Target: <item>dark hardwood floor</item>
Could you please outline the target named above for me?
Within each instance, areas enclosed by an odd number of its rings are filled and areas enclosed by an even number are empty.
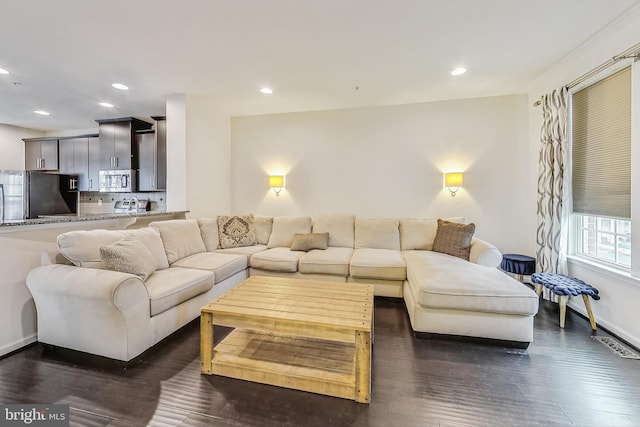
[[[557,305],[543,302],[535,321],[535,339],[527,350],[439,339],[420,340],[412,336],[402,300],[376,299],[371,405],[360,404],[347,400],[220,377],[199,375],[199,324],[195,321],[159,345],[136,366],[126,369],[92,363],[74,364],[69,359],[48,353],[38,344],[0,360],[0,403],[63,403],[71,406],[71,425],[86,426],[352,426],[527,426],[531,425],[640,426],[640,361],[621,358],[590,337],[589,321],[572,312],[567,313],[566,330],[559,330]],[[225,331],[216,328],[217,339]]]

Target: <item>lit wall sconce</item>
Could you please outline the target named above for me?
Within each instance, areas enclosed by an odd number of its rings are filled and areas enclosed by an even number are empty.
[[[269,179],[270,189],[271,187],[276,194],[278,197],[280,192],[284,186],[284,176],[282,175],[270,175]]]
[[[459,189],[459,188],[463,186],[463,172],[453,172],[451,173],[445,173],[445,185],[451,193],[451,197],[455,197],[456,193]]]

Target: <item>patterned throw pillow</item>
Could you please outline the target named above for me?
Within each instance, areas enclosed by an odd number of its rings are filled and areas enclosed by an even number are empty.
[[[100,247],[100,251],[102,262],[105,268],[109,270],[133,274],[139,276],[144,281],[157,269],[157,262],[147,247],[139,240],[134,238],[126,237],[111,244]]]
[[[326,250],[328,246],[329,234],[328,232],[324,233],[317,233],[299,234],[295,234],[291,246],[291,250],[296,251],[303,251],[307,252],[313,249],[319,249]]]
[[[249,246],[256,244],[256,235],[253,220],[253,214],[242,216],[218,216],[218,230],[220,243],[220,247],[224,249],[229,248],[233,248]]]
[[[436,236],[434,240],[432,250],[435,252],[439,252],[469,260],[470,247],[472,238],[475,231],[475,223],[465,224],[455,223],[438,219],[438,226]]]

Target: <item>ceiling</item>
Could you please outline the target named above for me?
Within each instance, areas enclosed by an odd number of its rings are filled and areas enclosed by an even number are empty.
[[[522,93],[526,84],[632,7],[638,6],[639,0],[188,0],[113,0],[102,2],[79,0],[20,0],[4,6],[0,19],[0,67],[11,72],[0,76],[0,123],[44,130],[86,129],[96,127],[95,119],[130,116],[145,117],[164,114],[166,97],[175,94],[205,94],[215,99],[216,107],[234,116],[397,104]],[[460,77],[452,77],[449,72],[460,64],[469,70]],[[130,86],[130,91],[118,91],[110,86],[116,81]],[[265,85],[273,89],[272,95],[263,95],[258,90]],[[102,100],[116,105],[112,110],[97,105]],[[50,117],[32,113],[38,109],[50,111]]]

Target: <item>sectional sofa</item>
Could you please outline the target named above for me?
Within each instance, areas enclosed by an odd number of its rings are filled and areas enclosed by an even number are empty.
[[[353,282],[374,283],[376,295],[404,299],[412,327],[416,332],[477,337],[508,341],[526,347],[533,337],[533,319],[538,307],[538,298],[534,292],[497,269],[502,255],[494,246],[473,236],[466,250],[467,259],[431,250],[439,231],[437,219],[357,218],[351,214],[309,217],[223,216],[207,218],[155,222],[143,229],[74,231],[58,236],[59,255],[48,258],[27,276],[27,285],[34,298],[38,316],[38,340],[44,343],[125,361],[129,361],[198,316],[202,306],[252,275],[273,275],[345,282],[345,287]],[[447,224],[462,223],[464,218],[450,218]]]

